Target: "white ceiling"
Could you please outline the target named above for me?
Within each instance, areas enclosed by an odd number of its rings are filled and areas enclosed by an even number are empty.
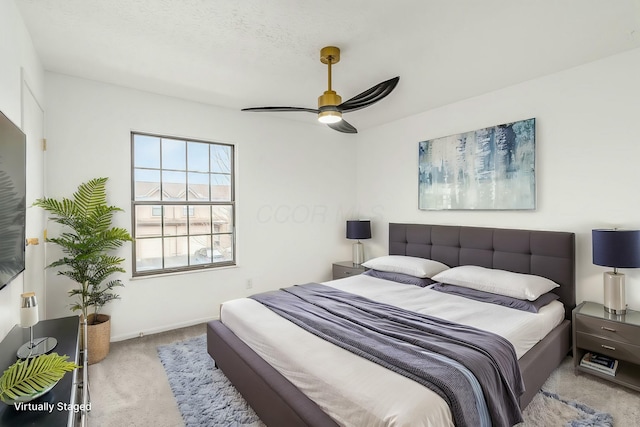
[[[208,0],[15,0],[46,70],[236,109],[255,106],[280,105],[316,108],[317,98],[326,88],[326,66],[319,62],[319,51],[326,44],[341,47],[341,62],[333,67],[333,87],[345,100],[396,74],[401,77],[399,85],[389,97],[371,107],[348,114],[345,118],[360,130],[585,63],[640,46],[640,0]],[[298,120],[316,121],[314,116],[307,113],[245,113],[250,114],[271,114]]]

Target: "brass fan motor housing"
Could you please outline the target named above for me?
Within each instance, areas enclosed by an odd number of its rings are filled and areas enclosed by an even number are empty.
[[[336,106],[342,103],[342,99],[340,95],[338,95],[335,91],[331,90],[327,90],[322,95],[318,97],[318,108],[320,108],[329,105]]]

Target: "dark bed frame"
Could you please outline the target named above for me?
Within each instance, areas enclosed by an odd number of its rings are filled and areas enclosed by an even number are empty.
[[[574,233],[562,232],[438,225],[400,224],[390,223],[389,228],[389,254],[420,257],[440,261],[452,267],[460,265],[476,265],[547,277],[561,286],[554,290],[565,307],[565,320],[523,356],[519,362],[526,389],[520,400],[520,406],[524,409],[536,394],[551,373],[567,355],[571,346],[571,311],[575,306],[575,237]],[[311,400],[252,350],[222,323],[218,320],[207,323],[207,347],[218,368],[222,370],[255,411],[264,423],[270,426],[336,426],[337,424]]]

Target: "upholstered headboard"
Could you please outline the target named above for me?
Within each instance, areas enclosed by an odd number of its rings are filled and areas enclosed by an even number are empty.
[[[446,264],[451,267],[462,265],[474,265],[542,276],[551,279],[561,286],[554,291],[565,305],[565,318],[571,319],[571,310],[576,306],[575,293],[575,233],[563,232],[457,226],[389,223],[389,254],[412,256],[436,260]]]

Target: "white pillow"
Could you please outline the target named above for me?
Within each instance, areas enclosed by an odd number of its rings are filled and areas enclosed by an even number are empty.
[[[451,268],[432,277],[433,281],[465,287],[524,300],[534,301],[540,296],[560,286],[551,280],[540,276],[510,272],[505,270],[491,269],[478,266],[468,265]]]
[[[376,270],[390,272],[400,273],[422,278],[431,277],[449,268],[448,266],[437,261],[422,258],[396,255],[384,256],[372,259],[362,264],[365,267]]]

